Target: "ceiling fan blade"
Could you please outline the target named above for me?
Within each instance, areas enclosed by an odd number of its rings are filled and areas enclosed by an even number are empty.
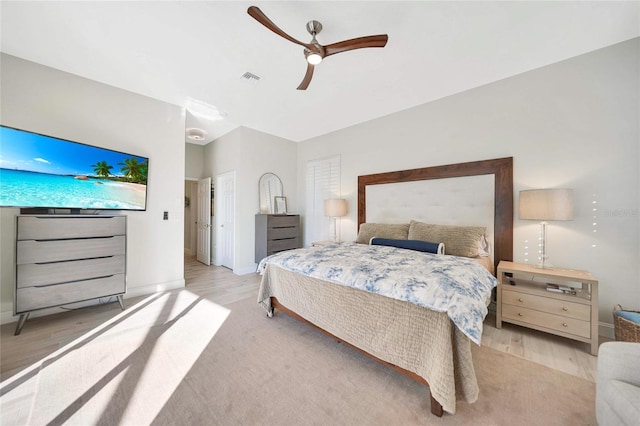
[[[257,6],[251,6],[247,9],[247,13],[255,19],[264,26],[275,33],[288,40],[294,43],[298,44],[307,48],[311,50],[316,50],[310,44],[304,43],[290,36],[283,31],[268,18]]]
[[[388,40],[388,35],[384,34],[380,35],[377,35],[361,37],[356,38],[335,43],[325,46],[325,57],[335,54],[347,51],[361,48],[380,47],[385,47]]]
[[[314,65],[309,63],[307,63],[307,70],[303,79],[299,86],[298,85],[297,90],[306,90],[312,78],[314,69]]]

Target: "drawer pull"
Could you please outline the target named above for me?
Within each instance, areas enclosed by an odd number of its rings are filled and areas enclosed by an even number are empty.
[[[569,325],[566,323],[561,324],[564,326],[562,327],[566,327]]]
[[[524,315],[522,313],[518,313],[518,316],[522,317]]]
[[[521,298],[518,299],[519,302],[523,302],[523,299]]]
[[[568,312],[568,308],[567,307],[563,307],[562,310],[566,312],[567,310]]]

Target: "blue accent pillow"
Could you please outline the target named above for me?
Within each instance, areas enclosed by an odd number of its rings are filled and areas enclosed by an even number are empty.
[[[615,314],[627,320],[640,324],[640,312],[638,312],[624,311],[620,310],[615,312]]]
[[[373,237],[370,241],[370,245],[381,245],[394,247],[412,250],[437,254],[444,254],[444,243],[435,243],[418,240],[406,240],[382,238]]]

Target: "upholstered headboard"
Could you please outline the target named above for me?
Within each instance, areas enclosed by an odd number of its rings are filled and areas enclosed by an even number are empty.
[[[383,185],[441,179],[458,180],[453,178],[465,178],[453,183],[442,184],[438,197],[442,197],[443,190],[448,193],[445,199],[438,202],[436,208],[432,202],[429,207],[437,217],[447,216],[454,217],[465,211],[478,211],[478,217],[490,217],[486,220],[490,222],[493,214],[493,223],[486,224],[493,237],[493,258],[495,271],[500,260],[513,260],[513,158],[504,158],[415,169],[358,176],[358,229],[362,223],[373,220],[367,214],[367,192],[382,194],[389,210],[397,205],[397,212],[387,214],[380,206],[369,205],[370,210],[375,210],[375,220],[380,220],[379,216],[388,216],[391,222],[398,218],[407,222],[407,215],[416,216],[410,218],[418,220],[432,220],[427,217],[420,217],[419,212],[427,204],[423,201],[429,198],[429,190],[410,185],[393,186],[393,189],[381,190]],[[409,193],[410,197],[396,197],[397,192]],[[493,190],[485,188],[490,187],[492,182]]]

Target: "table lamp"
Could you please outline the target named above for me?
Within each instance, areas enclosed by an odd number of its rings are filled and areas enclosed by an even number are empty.
[[[540,268],[551,268],[552,266],[547,262],[546,245],[546,229],[547,221],[556,220],[573,220],[573,191],[570,189],[555,189],[544,189],[524,190],[519,192],[519,218],[526,220],[539,220],[541,225],[540,234],[540,255],[539,262],[536,266]]]
[[[328,199],[324,201],[324,215],[332,218],[333,224],[333,241],[338,241],[337,236],[337,230],[336,221],[338,217],[346,216],[347,212],[347,204],[345,199]]]

